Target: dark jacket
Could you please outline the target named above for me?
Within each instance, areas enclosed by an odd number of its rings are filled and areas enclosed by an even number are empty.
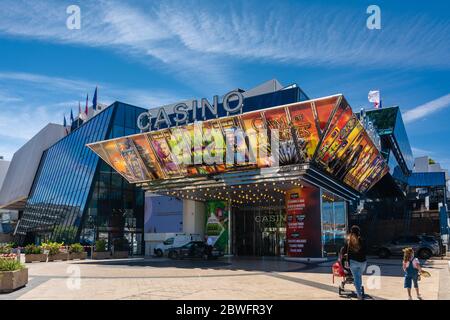
[[[348,256],[349,260],[352,260],[360,262],[364,262],[367,260],[366,256],[367,250],[365,242],[361,237],[360,239],[361,243],[361,247],[359,251],[354,251],[350,249],[349,251],[348,246],[348,241],[341,250],[341,253],[343,256],[347,254],[348,251]]]

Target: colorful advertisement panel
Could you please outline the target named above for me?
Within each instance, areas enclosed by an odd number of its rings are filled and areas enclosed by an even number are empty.
[[[276,108],[262,112],[265,118],[268,129],[273,130],[278,130],[279,138],[279,166],[297,164],[302,162],[299,156],[298,150],[296,149],[292,133],[292,128],[289,121],[286,108],[282,107]]]
[[[387,165],[344,98],[341,95],[310,101],[201,122],[92,144],[88,146],[131,183],[153,180],[220,173],[243,169],[268,167],[274,165],[276,158],[272,155],[271,134],[278,132],[279,166],[304,163],[311,161],[321,169],[358,191],[365,192],[375,184],[386,172]]]
[[[179,160],[173,155],[171,149],[169,145],[169,141],[171,138],[171,131],[167,129],[166,130],[158,131],[150,133],[149,138],[152,148],[159,163],[166,176],[171,177],[182,176],[183,174],[182,170],[178,164]]]
[[[161,179],[165,177],[156,157],[152,151],[148,138],[148,134],[140,135],[132,137],[136,150],[139,156],[142,160],[148,172],[151,177],[151,180],[157,179]]]
[[[125,139],[120,139],[116,140],[108,141],[102,145],[104,151],[107,156],[107,163],[111,165],[115,170],[131,183],[140,181],[138,177],[133,174],[130,170],[121,154],[117,144],[122,142]]]
[[[307,162],[311,161],[317,147],[319,140],[319,133],[316,126],[316,119],[315,119],[311,103],[300,103],[302,104],[297,104],[287,107],[290,114],[291,121],[291,125],[294,130],[294,139],[298,149],[297,152],[300,158],[301,162]]]
[[[320,130],[320,132],[323,132],[326,128],[326,126],[332,113],[336,106],[339,97],[335,96],[336,97],[332,97],[319,100],[315,102],[314,103],[315,108],[317,113],[318,122],[318,126]]]
[[[331,173],[331,168],[329,167],[329,163],[338,149],[343,147],[348,143],[347,138],[351,131],[355,127],[357,120],[350,108],[346,108],[346,109],[337,120],[335,123],[331,123],[330,127],[323,140],[317,154],[316,158],[316,162],[320,164],[325,170]]]
[[[252,159],[255,159],[256,165],[257,167],[262,168],[271,166],[274,162],[273,158],[272,158],[270,153],[271,149],[270,144],[270,137],[268,133],[262,113],[258,111],[242,115],[240,118],[243,127],[247,135],[248,140],[249,152]]]
[[[217,248],[222,250],[226,253],[230,252],[229,251],[228,245],[229,243],[229,232],[228,228],[229,222],[229,209],[226,201],[206,201],[206,224],[205,233],[207,237],[212,239],[213,245]]]
[[[123,138],[125,139],[116,140],[116,146],[123,160],[129,174],[137,181],[146,181],[152,179],[152,175],[151,174],[139,155],[137,150],[132,139],[130,138]]]
[[[321,229],[320,192],[319,188],[311,186],[305,186],[302,188],[294,188],[287,191],[285,200],[286,210],[286,232],[287,254],[290,257],[322,257],[322,244],[321,233],[317,231]]]

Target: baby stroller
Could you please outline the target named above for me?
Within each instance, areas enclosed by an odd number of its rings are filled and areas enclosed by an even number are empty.
[[[341,249],[341,251],[337,261],[332,265],[333,283],[334,283],[335,276],[336,277],[341,277],[342,279],[338,289],[338,292],[340,296],[344,294],[345,292],[345,285],[348,284],[353,284],[354,282],[353,276],[347,262],[348,258],[348,254],[343,254]],[[362,294],[364,297],[364,287],[362,287]]]

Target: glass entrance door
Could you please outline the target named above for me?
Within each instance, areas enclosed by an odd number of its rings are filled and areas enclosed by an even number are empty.
[[[286,237],[285,218],[285,212],[284,207],[254,208],[233,208],[233,215],[234,253],[239,256],[251,255],[254,256],[277,256],[284,255],[285,241]]]

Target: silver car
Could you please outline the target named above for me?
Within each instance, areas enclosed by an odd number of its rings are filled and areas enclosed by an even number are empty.
[[[419,236],[403,236],[395,239],[378,247],[378,256],[381,258],[387,258],[392,255],[395,256],[399,256],[403,255],[403,249],[407,247],[411,247],[414,251],[416,256],[421,259],[428,259],[433,256],[436,256],[440,254],[440,249],[439,242],[432,236],[421,235]]]

